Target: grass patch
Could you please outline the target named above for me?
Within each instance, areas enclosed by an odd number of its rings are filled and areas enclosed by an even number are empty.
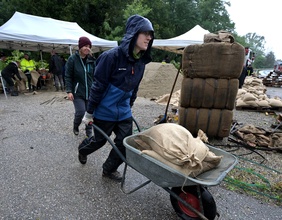
[[[275,171],[266,167],[260,166],[256,164],[251,164],[251,167],[245,163],[239,160],[239,164],[232,170],[227,175],[224,180],[225,184],[224,185],[227,189],[249,195],[264,202],[271,203],[281,206],[282,204],[282,176],[279,171]]]

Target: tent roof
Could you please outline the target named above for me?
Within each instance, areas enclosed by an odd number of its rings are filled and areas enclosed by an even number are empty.
[[[197,25],[196,26],[187,32],[183,34],[173,38],[167,39],[155,39],[153,43],[153,47],[159,49],[168,51],[180,54],[182,53],[184,48],[189,45],[194,44],[199,44],[203,43],[204,35],[210,32],[209,31],[204,29],[201,26]]]
[[[55,47],[56,52],[65,53],[70,53],[70,46],[74,49],[78,49],[78,41],[79,37],[84,36],[88,37],[92,43],[92,51],[97,52],[107,50],[113,47],[117,46],[117,42],[103,39],[90,34],[84,30],[75,22],[68,22],[45,17],[42,17],[15,12],[13,16],[4,24],[0,28],[0,48],[13,50],[40,51],[50,52]]]

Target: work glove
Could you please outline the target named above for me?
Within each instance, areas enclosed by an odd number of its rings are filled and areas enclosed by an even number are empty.
[[[85,112],[85,114],[82,120],[86,125],[88,125],[93,122],[93,119],[92,114],[87,113],[89,112]]]

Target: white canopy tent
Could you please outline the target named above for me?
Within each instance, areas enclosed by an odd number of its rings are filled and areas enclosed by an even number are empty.
[[[71,53],[78,48],[77,46],[79,37],[84,36],[88,37],[92,43],[92,51],[94,52],[104,51],[117,46],[117,41],[111,41],[99,38],[90,34],[84,30],[75,22],[68,22],[45,17],[42,17],[15,12],[13,16],[4,24],[0,28],[0,48],[13,50],[36,51],[50,52],[54,48],[59,53]]]
[[[202,44],[204,39],[204,35],[210,32],[209,31],[204,29],[201,26],[197,25],[196,26],[187,32],[179,36],[173,38],[167,39],[155,39],[152,46],[155,48],[172,52],[179,54],[182,54],[184,48],[189,45],[194,44]]]

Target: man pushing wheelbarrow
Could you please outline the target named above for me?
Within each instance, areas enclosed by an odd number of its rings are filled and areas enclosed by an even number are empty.
[[[128,18],[126,25],[126,32],[119,46],[105,52],[99,56],[96,62],[96,67],[94,75],[94,81],[92,85],[86,112],[83,119],[84,123],[88,124],[93,121],[94,125],[100,127],[109,137],[113,131],[116,136],[114,142],[123,155],[125,155],[125,148],[123,144],[123,139],[132,134],[133,123],[131,108],[136,98],[139,85],[143,77],[145,65],[151,61],[150,52],[154,37],[154,30],[151,22],[146,18],[139,15],[134,15]],[[104,136],[94,130],[94,136],[90,138],[86,138],[78,147],[78,158],[81,164],[86,164],[88,155],[103,147],[107,141]],[[123,178],[117,170],[123,161],[113,148],[103,166],[103,176],[114,180],[120,182]]]

